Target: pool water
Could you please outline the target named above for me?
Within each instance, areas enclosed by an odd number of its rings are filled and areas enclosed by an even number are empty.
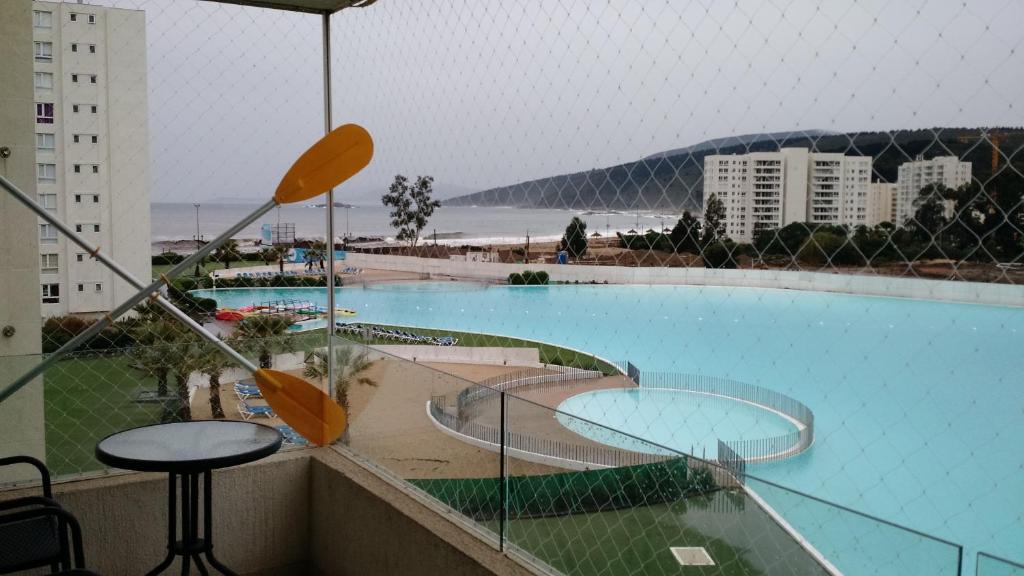
[[[750,472],[771,481],[963,544],[969,556],[979,549],[1011,559],[1024,559],[1024,309],[785,290],[686,286],[605,286],[495,287],[463,290],[444,282],[389,289],[338,288],[337,305],[359,311],[358,321],[485,332],[557,343],[612,359],[631,361],[641,369],[719,376],[761,386],[795,397],[815,412],[815,445],[796,458],[750,467]],[[326,289],[237,289],[197,292],[232,308],[286,297],[326,303]],[[643,436],[660,433],[659,415],[651,414],[614,423]],[[800,511],[780,510],[801,532],[815,527],[801,524]],[[673,437],[649,438],[687,452],[690,445],[672,445]]]
[[[780,436],[796,431],[796,425],[777,413],[749,403],[725,397],[678,390],[652,389],[613,389],[588,392],[571,397],[559,404],[556,417],[567,428],[606,444],[622,448],[654,453],[663,452],[653,445],[639,446],[631,437],[611,431],[620,431],[639,438],[657,439],[656,443],[668,447],[686,447],[685,452],[709,459],[717,459],[717,440],[755,440]],[[595,429],[585,421],[599,422],[613,430]]]

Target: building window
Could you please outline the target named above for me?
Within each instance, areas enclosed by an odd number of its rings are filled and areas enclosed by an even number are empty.
[[[37,117],[36,122],[42,124],[54,124],[54,103],[36,103],[36,115]]]
[[[57,231],[55,227],[49,224],[40,224],[40,243],[45,244],[52,244],[57,242]]]
[[[82,225],[83,224],[76,224],[75,226],[76,232],[77,232],[81,233],[83,228]]]
[[[37,194],[37,201],[40,206],[46,210],[55,213],[57,210],[56,194]]]
[[[73,113],[78,113],[79,111],[79,105],[77,104],[72,105]]]
[[[99,203],[99,196],[98,194],[94,194],[92,197],[93,199],[93,203]]]
[[[54,304],[59,303],[59,284],[54,283],[52,284],[42,284],[42,303],[47,304]]]
[[[71,77],[71,79],[73,83],[77,83],[78,81],[78,75],[76,74],[72,74]]]
[[[56,182],[56,164],[37,164],[37,181],[41,183],[51,183]]]
[[[90,44],[89,47],[89,51],[91,54],[95,54],[96,52],[96,45],[94,44]]]
[[[82,253],[77,253],[76,256],[76,261],[79,262],[84,262],[84,254]]]
[[[71,13],[70,14],[70,21],[72,22],[76,22],[78,14],[73,12]]]
[[[97,23],[96,22],[96,15],[94,14],[89,14],[88,17],[88,23],[93,24]]]
[[[37,28],[52,28],[52,12],[48,11],[40,11],[33,11],[33,25]]]
[[[76,173],[80,173],[81,171],[81,165],[77,164],[76,163],[73,167],[73,171]]]
[[[52,42],[36,41],[34,44],[34,53],[35,61],[40,62],[52,62]]]
[[[73,52],[77,52],[78,50],[78,44],[76,43],[72,43],[71,46],[71,51]]]
[[[93,224],[94,232],[100,232],[100,224]]]
[[[37,151],[47,152],[51,152],[55,150],[55,135],[48,133],[36,133],[36,143]]]
[[[35,82],[35,90],[44,90],[48,91],[53,89],[53,74],[48,72],[34,72]]]
[[[91,108],[91,112],[92,114],[96,114],[98,111],[98,106],[94,105],[92,105]]]
[[[78,293],[79,292],[84,292],[84,285],[83,283],[79,283],[77,286]]]
[[[92,173],[97,174],[98,174],[99,170],[99,166],[97,165],[92,165]]]
[[[102,292],[102,283],[95,283],[95,292],[99,293]]]
[[[41,273],[49,273],[53,274],[58,273],[58,254],[41,254]]]
[[[91,143],[95,144],[98,143],[98,135],[91,135]]]
[[[97,75],[90,75],[90,81],[92,84],[96,84],[97,82]]]

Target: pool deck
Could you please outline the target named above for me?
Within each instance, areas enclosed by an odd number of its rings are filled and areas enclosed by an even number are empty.
[[[424,279],[424,275],[413,272],[373,269],[362,269],[356,274],[343,272],[353,267],[343,261],[335,262],[336,273],[341,276],[343,285],[352,285],[373,282],[411,281]],[[229,278],[235,278],[241,273],[277,273],[281,270],[278,264],[215,270],[211,275],[214,279]],[[301,275],[305,272],[305,265],[301,263],[289,263],[284,264],[284,271],[295,272]]]

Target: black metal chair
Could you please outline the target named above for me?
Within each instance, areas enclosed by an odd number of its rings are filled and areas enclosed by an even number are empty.
[[[74,516],[65,510],[53,499],[49,472],[42,462],[27,456],[0,458],[0,467],[21,464],[29,464],[37,469],[41,478],[43,496],[29,496],[0,502],[0,575],[48,566],[53,574],[72,574],[87,575],[94,574],[85,570],[80,526]]]
[[[35,467],[40,476],[41,480],[42,495],[47,498],[52,498],[52,490],[50,473],[44,463],[33,457],[21,455],[0,458],[0,467],[11,466],[22,464],[26,464]]]

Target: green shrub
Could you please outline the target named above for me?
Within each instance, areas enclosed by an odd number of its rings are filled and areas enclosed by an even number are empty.
[[[70,315],[47,318],[41,329],[42,345],[42,352],[47,353],[54,352],[73,338],[94,324],[96,320],[88,320],[75,316]],[[99,351],[132,347],[136,343],[131,333],[132,328],[141,321],[136,318],[124,318],[106,327],[97,335],[84,343],[77,351],[82,352]]]
[[[863,258],[851,241],[847,237],[829,232],[815,232],[803,245],[797,255],[797,259],[802,263],[818,266],[835,265],[863,265]]]
[[[547,285],[549,282],[549,276],[547,272],[541,271],[535,272],[530,270],[526,270],[522,273],[513,273],[509,275],[509,284],[526,285]]]
[[[155,266],[168,265],[172,265],[177,264],[184,260],[184,256],[174,252],[166,251],[151,257],[151,264]]]
[[[736,268],[737,265],[732,252],[736,245],[730,240],[726,239],[706,246],[701,254],[706,268]]]

